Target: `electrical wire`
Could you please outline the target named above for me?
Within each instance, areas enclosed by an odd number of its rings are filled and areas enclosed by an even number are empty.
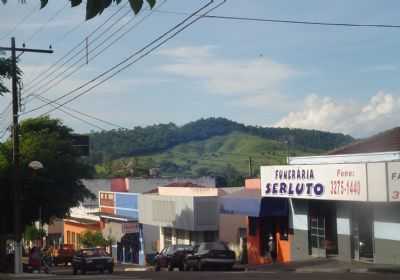
[[[58,110],[69,116],[86,124],[92,127],[93,127],[97,128],[101,130],[107,130],[93,123],[76,116],[76,115],[73,114],[62,108],[57,108],[57,110]],[[36,97],[41,101],[46,103],[47,101],[42,97]],[[51,106],[56,107],[56,105],[55,104],[51,104]]]
[[[165,37],[168,37],[163,40],[155,46],[128,64],[119,69],[115,72],[109,76],[100,81],[93,86],[73,97],[64,102],[58,106],[63,106],[67,104],[89,92],[98,86],[109,80],[121,72],[145,57],[151,53],[155,50],[160,47],[199,20],[202,17],[197,17],[191,22],[190,19],[194,17],[203,10],[210,6],[213,2],[213,0],[211,1],[190,15],[182,21],[149,43],[139,50],[120,62],[94,78],[69,92],[53,100],[52,103],[56,102],[76,92],[103,77],[127,62],[137,55],[141,53]],[[27,114],[41,109],[48,105],[44,104],[23,113],[23,114]],[[225,0],[220,3],[203,14],[207,14],[212,11],[219,7],[227,1]],[[41,115],[49,114],[56,109],[53,109]],[[167,35],[174,31],[174,30],[179,29],[172,34],[173,35],[167,36]],[[189,23],[185,23],[189,21]]]
[[[37,76],[27,83],[28,84],[25,88],[25,91],[29,91],[38,86],[44,81],[50,77],[69,62],[74,59],[75,59],[77,55],[85,50],[85,46],[76,53],[73,52],[85,43],[86,39],[92,36],[103,27],[114,17],[126,7],[129,4],[127,3],[122,6],[115,12],[109,17],[100,25],[88,35],[79,43],[69,51],[65,55],[59,59],[48,68],[37,75]],[[55,70],[52,69],[65,58],[72,54],[74,55]],[[113,25],[112,23],[109,27],[98,36],[93,39],[92,43],[96,41],[104,35]],[[50,70],[54,70],[50,74],[46,76],[50,71]],[[124,17],[120,17],[117,21],[122,19]],[[82,57],[78,59],[79,61]],[[28,86],[31,84],[33,86]]]
[[[113,33],[105,40],[104,40],[94,48],[89,51],[78,58],[74,63],[70,65],[65,69],[50,80],[40,86],[49,86],[36,95],[42,95],[59,84],[82,68],[87,65],[85,60],[82,64],[81,61],[83,60],[93,52],[101,46],[106,43],[107,39],[112,37],[117,33]],[[65,62],[58,68],[60,69],[67,64],[67,63],[72,60],[76,58],[72,56],[72,58]],[[26,94],[25,99],[33,95],[32,90]],[[98,38],[102,37],[106,33],[102,33],[91,42],[95,42]],[[129,11],[118,20],[117,22],[121,19],[125,17],[131,11]],[[68,74],[64,77],[62,76],[66,73],[72,69],[73,71]],[[127,24],[133,20],[136,18],[132,18]],[[86,50],[84,49],[77,54],[81,53]],[[57,70],[52,72],[53,75]],[[95,58],[91,58],[90,61],[91,61]],[[56,80],[61,77],[61,80]],[[116,31],[119,32],[121,28]],[[77,68],[73,69],[76,65]],[[48,78],[52,75],[45,77]],[[39,86],[40,83],[35,85]],[[99,55],[97,53],[96,57]],[[109,27],[113,27],[112,25]],[[50,84],[54,82],[54,84]],[[125,26],[120,26],[123,27]],[[41,80],[44,81],[46,80]]]
[[[25,99],[31,96],[42,96],[50,90],[71,76],[85,66],[87,63],[85,62],[78,66],[71,72],[57,81],[62,75],[66,73],[81,61],[87,54],[78,59],[74,64],[70,66],[61,73],[48,82],[50,83],[56,81],[50,86],[43,90],[39,93],[35,94],[31,93],[26,95]],[[93,60],[103,53],[121,39],[127,34],[136,28],[141,24],[149,17],[152,15],[153,11],[151,11],[132,26],[121,34],[115,39],[103,48],[98,52],[89,58],[88,61],[89,62]],[[111,34],[98,45],[90,51],[87,55],[91,54],[94,51],[104,44],[115,35],[131,22],[137,19],[134,17],[129,20],[127,24],[121,26],[115,32]],[[165,0],[157,7],[160,7],[167,2]],[[23,103],[25,104],[31,100],[29,99]]]
[[[309,21],[277,19],[268,18],[246,17],[227,16],[217,15],[206,15],[202,17],[205,18],[218,19],[227,20],[250,21],[260,22],[283,23],[290,24],[313,25],[327,26],[346,27],[352,27],[387,28],[400,28],[400,25],[384,24],[369,24],[347,23],[328,22],[322,21]],[[171,11],[165,10],[158,10],[157,13],[169,14],[176,15],[188,15],[188,13],[184,12]]]
[[[66,106],[64,106],[64,109],[66,109],[69,111],[71,111],[86,117],[90,118],[108,125],[114,127],[122,129],[129,129],[127,128],[122,126],[114,123],[91,115],[80,111],[70,107]],[[40,96],[36,96],[34,97],[45,103],[51,101],[51,100],[45,97]],[[54,102],[54,104],[59,105],[58,103]],[[103,130],[105,130],[104,128]]]
[[[31,36],[29,36],[27,40],[24,40],[26,44],[27,43],[29,42],[34,38],[46,27],[46,26],[58,16],[63,12],[66,7],[67,9],[68,4],[68,0],[66,4],[61,9],[57,10],[55,14],[49,18],[47,22],[42,24],[38,29],[31,34]]]

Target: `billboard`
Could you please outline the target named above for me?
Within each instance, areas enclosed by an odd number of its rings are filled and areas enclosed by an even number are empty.
[[[309,199],[334,200],[353,201],[367,201],[368,196],[366,164],[336,164],[314,165],[295,165],[273,166],[261,166],[261,195],[265,197],[279,197]]]
[[[388,176],[388,181],[389,197],[389,201],[392,202],[396,201],[400,202],[400,162],[390,162],[387,164]]]

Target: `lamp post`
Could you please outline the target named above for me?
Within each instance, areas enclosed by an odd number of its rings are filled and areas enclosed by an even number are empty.
[[[33,161],[28,164],[28,167],[35,171],[36,171],[40,170],[44,168],[43,164],[39,161]],[[41,234],[42,230],[42,207],[40,203],[39,208],[39,213],[38,211],[39,217],[39,231]],[[43,243],[43,240],[42,241]]]

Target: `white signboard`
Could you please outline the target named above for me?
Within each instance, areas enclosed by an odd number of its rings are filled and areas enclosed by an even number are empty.
[[[327,164],[323,165],[296,165],[274,166],[261,166],[261,188],[262,196],[267,197],[286,197],[308,199],[337,200],[352,201],[367,201],[367,187],[366,164]]]
[[[400,203],[400,162],[389,162],[388,165],[388,181],[389,197],[389,201],[399,201]]]

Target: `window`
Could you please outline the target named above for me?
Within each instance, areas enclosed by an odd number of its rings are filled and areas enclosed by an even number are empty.
[[[65,243],[70,244],[71,240],[71,232],[69,231],[67,231],[67,242]]]
[[[76,233],[74,232],[72,232],[72,236],[71,243],[75,245],[75,241]]]
[[[172,245],[172,229],[168,228],[163,228],[164,240],[164,247],[166,247]]]
[[[76,237],[77,241],[76,244],[77,242],[77,247],[80,248],[81,244],[81,235],[79,234],[78,233]]]

